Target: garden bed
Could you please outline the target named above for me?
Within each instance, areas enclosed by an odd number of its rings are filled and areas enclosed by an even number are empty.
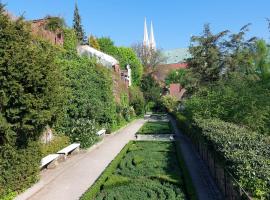
[[[155,122],[149,122],[145,123],[141,129],[137,132],[137,134],[144,135],[162,134],[172,134],[173,131],[172,130],[171,124],[170,122],[166,122],[159,121]]]
[[[128,144],[124,148],[106,169],[100,177],[90,189],[83,195],[81,199],[88,200],[93,199],[97,200],[102,199],[104,200],[109,199],[125,200],[142,199],[163,199],[176,200],[187,199],[184,190],[184,184],[178,159],[174,142],[140,141],[133,141]]]

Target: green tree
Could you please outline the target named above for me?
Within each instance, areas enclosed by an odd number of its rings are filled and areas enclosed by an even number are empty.
[[[262,80],[265,81],[270,79],[270,68],[269,53],[269,49],[267,45],[264,40],[258,40],[256,44],[255,59],[255,64],[257,73]]]
[[[77,3],[76,2],[75,7],[73,21],[73,28],[75,31],[77,38],[78,42],[83,43],[85,42],[85,35],[81,22],[81,18],[79,12]]]
[[[187,59],[189,67],[192,71],[195,77],[197,77],[200,84],[205,84],[210,83],[216,81],[220,78],[220,74],[222,67],[222,61],[221,63],[222,54],[221,49],[219,45],[220,40],[226,35],[228,31],[223,31],[217,34],[214,34],[211,32],[209,24],[204,25],[203,36],[193,36],[191,39],[191,44],[189,50],[191,57]]]
[[[172,84],[173,83],[177,83],[181,84],[181,86],[185,87],[187,81],[186,78],[187,70],[183,69],[177,69],[179,70],[174,70],[169,73],[165,80],[166,85]]]
[[[141,86],[142,91],[144,94],[145,100],[148,102],[152,101],[157,103],[160,99],[161,93],[161,89],[157,81],[153,78],[151,74],[146,74],[148,75],[144,75],[142,79]]]
[[[88,44],[92,47],[98,50],[100,50],[100,47],[98,42],[96,38],[92,35],[88,38]]]
[[[223,55],[221,59],[222,65],[223,75],[228,75],[229,73],[236,72],[240,73],[251,74],[255,72],[254,65],[254,51],[256,47],[256,37],[251,37],[253,38],[246,39],[246,34],[249,30],[249,28],[250,24],[246,24],[248,25],[243,26],[238,33],[234,33],[228,36],[230,37],[222,43],[220,45],[223,50]]]
[[[130,48],[124,47],[117,47],[117,50],[115,55],[113,55],[119,62],[122,69],[126,69],[124,68],[129,64],[131,68],[132,84],[137,85],[139,85],[142,77],[143,71],[143,67],[136,55],[134,51]]]
[[[115,46],[113,41],[108,37],[100,37],[102,38],[97,38],[98,44],[99,42],[100,50],[103,52],[112,56],[116,55],[117,51],[117,48]]]

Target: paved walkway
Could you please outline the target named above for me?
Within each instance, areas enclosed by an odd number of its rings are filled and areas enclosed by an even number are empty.
[[[212,178],[208,169],[204,162],[201,160],[197,152],[193,149],[192,144],[188,138],[184,135],[182,133],[177,127],[176,122],[172,117],[171,121],[176,134],[178,135],[180,143],[180,146],[184,160],[188,169],[194,186],[196,190],[197,194],[199,200],[221,200],[223,199],[220,192],[217,187],[217,186]]]
[[[121,130],[116,134],[110,135],[106,135],[102,142],[94,147],[87,151],[71,157],[66,161],[60,164],[56,169],[50,170],[43,170],[41,174],[41,178],[39,182],[16,198],[16,200],[76,200],[91,186],[109,164],[121,150],[130,140],[135,139],[135,134],[144,123],[145,120],[140,119],[133,122],[129,125]]]

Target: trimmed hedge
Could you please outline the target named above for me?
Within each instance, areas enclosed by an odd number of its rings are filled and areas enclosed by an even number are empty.
[[[195,141],[207,146],[219,160],[220,164],[223,164],[224,168],[228,170],[245,190],[249,192],[254,198],[263,199],[270,199],[270,138],[264,136],[259,133],[253,132],[243,127],[238,126],[234,124],[225,122],[219,119],[194,119],[192,126],[185,117],[180,114],[176,114],[176,119],[177,117],[179,127],[181,128],[192,137]]]
[[[108,178],[115,170],[124,156],[125,156],[129,148],[133,143],[134,142],[129,142],[121,151],[116,157],[109,165],[106,169],[97,180],[83,195],[80,199],[83,200],[87,200],[94,199],[97,194]]]

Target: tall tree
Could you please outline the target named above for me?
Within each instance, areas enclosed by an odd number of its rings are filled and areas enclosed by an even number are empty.
[[[85,35],[81,22],[81,18],[79,12],[77,2],[75,5],[74,15],[73,22],[73,27],[75,31],[78,41],[78,42],[83,43],[85,42]]]
[[[198,77],[198,82],[202,84],[210,83],[219,79],[222,65],[221,64],[222,52],[219,44],[221,39],[228,33],[228,31],[224,31],[214,34],[211,32],[209,24],[205,24],[204,27],[203,36],[193,36],[191,39],[191,46],[189,47],[189,51],[192,57],[187,60],[190,68],[196,77]]]
[[[136,52],[137,56],[140,60],[142,64],[145,68],[143,68],[147,71],[150,71],[157,66],[163,62],[167,60],[166,59],[162,54],[162,53],[160,49],[155,50],[151,48],[149,48],[145,46],[141,43],[137,43],[132,46],[133,50]]]

